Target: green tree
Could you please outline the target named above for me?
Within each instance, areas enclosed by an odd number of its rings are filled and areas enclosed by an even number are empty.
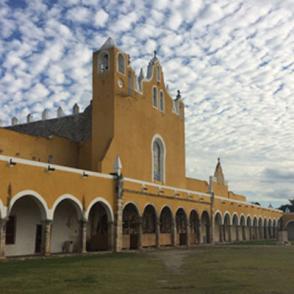
[[[279,209],[284,211],[284,212],[288,211],[290,212],[294,212],[294,199],[289,199],[288,202],[289,200],[290,204],[281,205],[279,208]]]

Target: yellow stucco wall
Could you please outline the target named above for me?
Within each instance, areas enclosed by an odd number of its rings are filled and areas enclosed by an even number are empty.
[[[28,190],[38,193],[45,201],[50,209],[58,198],[63,195],[71,195],[82,203],[85,209],[86,210],[90,202],[97,197],[102,197],[114,208],[114,184],[111,179],[96,177],[94,176],[82,177],[82,173],[76,173],[58,170],[48,172],[46,165],[42,167],[18,163],[14,166],[10,166],[4,161],[0,161],[1,184],[0,189],[0,197],[2,204],[8,207],[11,200],[20,192]],[[29,191],[26,195],[30,195]]]
[[[117,72],[116,60],[118,53],[117,49],[113,48],[108,50],[110,58],[110,68],[108,73],[97,73],[97,58],[99,58],[99,53],[94,54],[93,69],[93,96],[94,116],[93,128],[96,137],[98,133],[98,137],[93,139],[93,152],[96,152],[95,156],[102,159],[100,164],[98,170],[102,172],[109,173],[113,171],[113,162],[118,154],[122,161],[125,175],[131,177],[148,181],[152,181],[152,171],[151,160],[152,156],[151,147],[152,138],[156,135],[160,135],[165,143],[166,149],[165,183],[169,185],[174,185],[180,187],[185,187],[186,183],[185,176],[185,154],[184,131],[184,119],[183,106],[181,103],[181,114],[177,115],[172,112],[172,100],[165,88],[163,75],[162,71],[159,83],[156,79],[154,73],[150,80],[144,81],[142,94],[134,91],[135,76],[131,67],[126,65],[125,75]],[[154,86],[163,91],[165,100],[165,110],[162,112],[152,106],[152,87]],[[133,85],[131,87],[128,83],[130,74]],[[119,79],[123,85],[122,89],[118,85]],[[161,69],[160,64],[156,64],[153,69],[157,66]],[[131,89],[129,96],[128,91],[129,86]],[[124,55],[126,61],[128,56]]]
[[[73,167],[77,167],[78,150],[78,146],[77,144],[66,139],[54,136],[50,138],[46,138],[42,137],[32,136],[20,133],[11,130],[0,128],[0,155],[5,155],[28,159],[43,162],[48,162],[48,156],[52,156],[51,162],[56,164]]]

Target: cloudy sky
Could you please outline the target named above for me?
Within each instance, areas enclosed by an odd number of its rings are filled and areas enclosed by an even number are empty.
[[[259,201],[267,206],[270,202],[275,207],[294,196],[294,52],[294,0],[173,0],[136,1],[100,0],[9,0],[1,0],[0,9],[0,119],[7,125],[14,114],[23,122],[28,113],[33,113],[35,120],[39,119],[44,108],[49,108],[53,117],[58,106],[62,106],[66,113],[70,113],[72,105],[77,102],[84,108],[91,98],[91,61],[92,51],[98,49],[109,35],[113,37],[119,47],[130,54],[134,68],[139,71],[140,67],[146,68],[154,49],[157,50],[171,93],[181,90],[186,106],[186,131],[187,175],[204,179],[213,173],[217,158],[221,157],[225,175],[231,190],[246,194],[250,201]]]

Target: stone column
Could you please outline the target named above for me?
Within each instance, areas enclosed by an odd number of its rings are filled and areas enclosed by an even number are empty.
[[[122,164],[120,160],[119,156],[117,156],[114,166],[115,174],[116,174],[115,181],[115,185],[116,205],[116,209],[114,218],[114,225],[112,225],[112,240],[110,240],[112,247],[115,252],[119,252],[122,250],[123,244],[123,196],[124,188],[123,190],[124,183],[124,179],[122,173],[121,175]]]
[[[177,236],[176,223],[174,219],[172,222],[172,246],[174,246],[175,248],[176,244],[176,238]]]
[[[108,250],[114,250],[114,223],[113,221],[109,221],[108,224],[108,228],[107,226],[108,232]]]
[[[51,253],[51,240],[52,224],[52,220],[46,220],[44,221],[43,222],[43,230],[42,247],[42,255],[47,256],[49,256]]]
[[[241,226],[242,234],[242,241],[248,240],[247,239],[246,234],[246,226],[244,225]]]
[[[122,220],[123,210],[122,212],[123,205],[122,200],[123,199],[119,198],[117,200],[117,208],[115,216],[114,229],[114,242],[113,240],[114,245],[113,248],[115,252],[120,252],[122,249],[123,243],[122,245],[123,234],[122,230],[123,222],[123,218]]]
[[[191,245],[191,228],[189,224],[189,222],[187,222],[186,229],[187,234],[186,232],[187,240],[187,247],[190,247]]]
[[[275,232],[275,236],[274,236],[277,241],[278,239],[278,227],[277,226],[274,228]]]
[[[143,240],[143,230],[142,221],[142,217],[139,217],[138,226],[138,249],[141,250],[143,246],[142,242]]]
[[[249,240],[252,240],[252,226],[250,226],[248,227],[249,231]]]
[[[236,240],[237,242],[240,241],[240,236],[239,238],[240,230],[240,226],[238,225],[236,225]]]
[[[206,224],[206,234],[208,232],[207,236],[206,241],[207,244],[211,243],[211,224],[209,223],[210,224]]]
[[[0,222],[0,259],[4,259],[5,257],[5,252],[6,236],[6,224],[7,220],[5,219],[1,219]]]
[[[228,231],[228,242],[232,242],[231,234],[232,226],[231,225],[227,225]]]
[[[210,243],[214,244],[215,240],[214,239],[214,234],[215,226],[214,219],[212,216],[210,223],[211,224],[209,230],[209,237]]]
[[[81,239],[80,252],[82,253],[86,253],[87,251],[86,247],[87,231],[87,221],[85,220],[81,220]]]
[[[197,244],[200,244],[201,242],[201,227],[200,220],[197,224],[196,236]]]
[[[226,242],[227,241],[226,238],[225,229],[225,225],[220,225],[220,233],[221,231],[220,238],[220,242]]]
[[[156,231],[155,229],[156,235],[156,248],[160,248],[160,220],[158,217],[156,220],[156,229],[155,227]]]

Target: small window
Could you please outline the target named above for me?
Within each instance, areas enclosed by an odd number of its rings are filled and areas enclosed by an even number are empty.
[[[153,106],[157,108],[158,106],[158,101],[157,92],[157,88],[155,87],[153,87],[152,98],[152,102]]]
[[[125,61],[124,56],[120,53],[118,56],[118,71],[123,74],[125,74]]]
[[[109,68],[109,57],[108,53],[103,53],[99,58],[98,64],[98,68],[99,72],[104,72],[108,70]]]
[[[156,71],[156,76],[157,82],[160,82],[161,77],[160,68],[161,67],[157,66]]]
[[[6,224],[6,244],[9,245],[15,244],[15,240],[16,226],[16,217],[14,216],[10,216]]]
[[[164,96],[163,91],[160,91],[160,97],[159,104],[159,108],[161,112],[164,112]]]

